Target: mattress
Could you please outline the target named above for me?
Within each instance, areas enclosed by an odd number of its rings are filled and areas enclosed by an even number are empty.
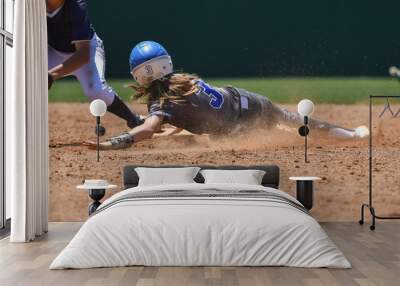
[[[105,201],[99,208],[84,224],[72,240],[50,265],[50,269],[109,267],[140,265],[149,266],[277,266],[351,268],[350,263],[317,222],[299,202],[289,195],[277,189],[254,185],[222,184],[203,184],[193,183],[171,185],[134,187],[116,194]]]

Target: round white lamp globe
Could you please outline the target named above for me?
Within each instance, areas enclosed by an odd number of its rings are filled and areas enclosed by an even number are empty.
[[[312,114],[314,110],[314,105],[312,101],[308,99],[302,99],[298,104],[298,113],[302,116],[308,116]]]
[[[90,105],[90,111],[92,115],[97,117],[98,116],[104,116],[107,110],[107,106],[105,102],[104,101],[100,99],[95,99],[97,100],[92,101]]]

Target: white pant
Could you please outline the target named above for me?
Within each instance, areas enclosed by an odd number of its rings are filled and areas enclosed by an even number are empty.
[[[82,86],[85,96],[89,97],[91,101],[97,99],[102,99],[108,106],[114,101],[115,93],[112,88],[107,85],[105,78],[105,54],[102,40],[95,34],[90,43],[90,59],[88,63],[73,72],[72,75],[76,77]],[[61,52],[49,46],[48,47],[48,66],[49,70],[58,65],[61,64],[70,57],[71,57],[72,53],[67,53]]]

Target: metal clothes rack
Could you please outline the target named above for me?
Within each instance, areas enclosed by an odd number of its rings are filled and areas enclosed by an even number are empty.
[[[372,197],[373,193],[372,182],[372,161],[373,157],[372,142],[372,102],[374,98],[386,98],[385,106],[383,110],[379,116],[380,119],[383,115],[388,109],[392,116],[392,117],[396,117],[400,114],[400,110],[395,113],[391,109],[389,101],[390,98],[399,98],[400,100],[400,96],[391,96],[369,95],[369,129],[370,133],[369,140],[369,199],[368,204],[364,203],[361,207],[361,219],[359,220],[359,224],[362,225],[364,224],[364,209],[367,208],[369,209],[372,217],[372,223],[370,226],[370,230],[375,230],[375,220],[378,219],[387,220],[396,219],[400,219],[400,216],[381,216],[377,215],[374,207],[373,206],[373,201]]]

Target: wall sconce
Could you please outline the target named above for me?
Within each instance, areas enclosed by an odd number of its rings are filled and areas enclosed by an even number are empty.
[[[298,131],[300,136],[306,137],[305,138],[305,163],[309,163],[307,159],[307,137],[309,133],[308,123],[308,119],[310,115],[314,112],[314,105],[312,101],[308,99],[302,99],[298,104],[298,112],[304,119],[304,125],[300,127]]]
[[[104,116],[107,110],[107,106],[105,102],[104,101],[100,99],[95,99],[97,100],[92,101],[90,105],[90,112],[92,115],[96,117],[96,124],[97,144],[97,162],[99,162],[99,147],[100,139],[99,141],[100,136],[104,135],[105,131],[104,126],[103,128],[100,124],[100,117]]]

